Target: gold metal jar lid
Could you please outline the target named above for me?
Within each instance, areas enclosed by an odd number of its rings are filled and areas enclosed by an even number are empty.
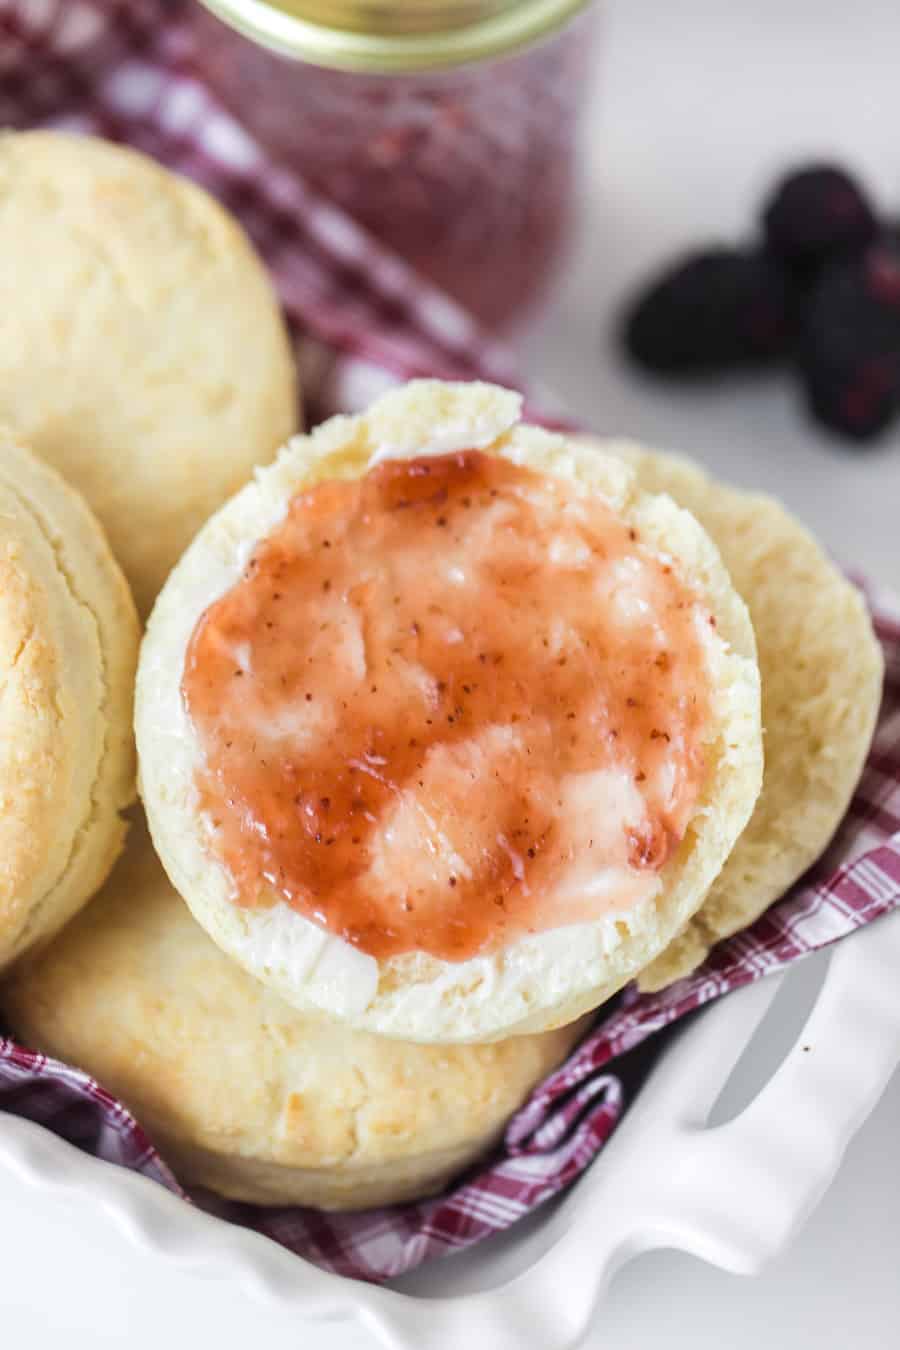
[[[560,27],[590,0],[200,0],[212,13],[248,38],[283,55],[325,67],[355,71],[397,73],[453,66],[515,51]]]

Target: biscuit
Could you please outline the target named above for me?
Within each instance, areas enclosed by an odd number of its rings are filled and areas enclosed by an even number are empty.
[[[651,492],[665,492],[697,518],[718,546],[735,586],[747,604],[755,630],[761,674],[765,754],[763,786],[754,813],[704,903],[679,937],[640,975],[641,988],[658,989],[693,970],[716,942],[750,924],[822,854],[846,811],[869,749],[881,698],[883,657],[861,593],[833,566],[810,533],[774,499],[718,483],[685,458],[614,441],[591,441],[599,451],[619,454],[632,466],[642,487]]]
[[[85,903],[107,876],[121,848],[126,827],[120,813],[134,798],[135,765],[131,719],[139,627],[131,596],[102,531],[81,498],[59,476],[2,432],[0,436],[0,969],[33,944],[46,941]]]
[[[175,887],[222,949],[302,1011],[327,1013],[363,1030],[420,1041],[482,1041],[561,1025],[604,1001],[667,946],[695,911],[748,819],[759,789],[762,770],[758,668],[750,619],[706,533],[668,498],[640,492],[633,473],[616,457],[599,455],[549,432],[518,425],[519,397],[487,385],[447,385],[424,381],[390,393],[359,418],[334,418],[307,437],[298,438],[204,527],[171,576],[150,619],[139,666],[136,707],[140,787],[157,849]],[[664,895],[589,920],[527,934],[492,952],[453,962],[416,949],[380,961],[277,900],[260,909],[235,903],[233,877],[216,854],[216,824],[202,811],[195,777],[203,752],[180,690],[188,645],[200,616],[242,577],[255,545],[272,534],[298,491],[322,480],[359,479],[372,462],[451,451],[470,446],[572,484],[571,491],[600,499],[653,548],[666,554],[713,617],[701,625],[710,690],[706,776],[682,840],[659,873]]]
[[[20,966],[0,999],[15,1032],[22,1042],[84,1069],[129,1106],[181,1180],[244,1201],[267,1205],[309,1205],[329,1209],[361,1208],[418,1198],[438,1190],[497,1141],[508,1119],[535,1084],[562,1060],[583,1030],[582,1025],[487,1046],[425,1047],[349,1031],[332,1022],[300,1015],[218,951],[168,883],[141,823],[137,823],[123,858],[101,894],[47,951]]]
[[[0,135],[0,420],[82,492],[103,526],[145,615],[170,569],[203,521],[297,428],[297,395],[291,350],[269,279],[240,227],[208,194],[133,151],[99,140],[46,131]]]

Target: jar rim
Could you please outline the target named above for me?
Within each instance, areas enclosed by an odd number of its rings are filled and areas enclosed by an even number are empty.
[[[211,12],[242,35],[284,56],[327,68],[372,73],[396,74],[451,67],[512,53],[557,30],[588,4],[591,0],[435,0],[423,10],[421,0],[368,5],[362,0],[251,0],[199,0]]]

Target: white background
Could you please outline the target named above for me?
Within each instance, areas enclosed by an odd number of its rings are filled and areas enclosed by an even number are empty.
[[[813,526],[838,556],[900,586],[900,430],[878,449],[858,452],[829,440],[806,421],[797,391],[786,377],[734,380],[710,390],[679,391],[642,383],[621,368],[608,338],[611,315],[630,285],[669,253],[702,240],[746,235],[759,198],[780,167],[814,156],[837,156],[860,170],[883,206],[900,218],[900,6],[893,0],[610,0],[598,65],[598,87],[589,129],[588,175],[576,251],[549,314],[526,342],[528,366],[598,430],[627,434],[693,453],[734,481],[776,492]],[[900,1077],[852,1145],[839,1179],[795,1245],[767,1273],[753,1280],[727,1276],[688,1258],[663,1252],[637,1260],[620,1274],[589,1338],[589,1349],[756,1350],[888,1350],[900,1341]],[[162,1262],[136,1256],[84,1202],[48,1201],[0,1174],[0,1340],[43,1350],[64,1341],[69,1350],[128,1343],[132,1350],[210,1341],[219,1350],[245,1350],[249,1344],[363,1350],[373,1343],[363,1332],[308,1327],[264,1313],[237,1292],[171,1272]]]

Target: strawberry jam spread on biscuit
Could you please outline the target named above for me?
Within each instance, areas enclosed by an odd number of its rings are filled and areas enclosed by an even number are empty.
[[[214,849],[233,880],[236,904],[256,906],[283,900],[310,920],[378,959],[418,950],[452,962],[499,949],[522,936],[621,911],[659,892],[661,870],[683,837],[703,787],[710,692],[705,637],[714,619],[663,554],[654,553],[604,499],[567,481],[476,451],[376,463],[362,478],[322,481],[295,495],[282,522],[257,546],[242,576],[200,619],[188,648],[181,690],[202,750],[196,781]]]

